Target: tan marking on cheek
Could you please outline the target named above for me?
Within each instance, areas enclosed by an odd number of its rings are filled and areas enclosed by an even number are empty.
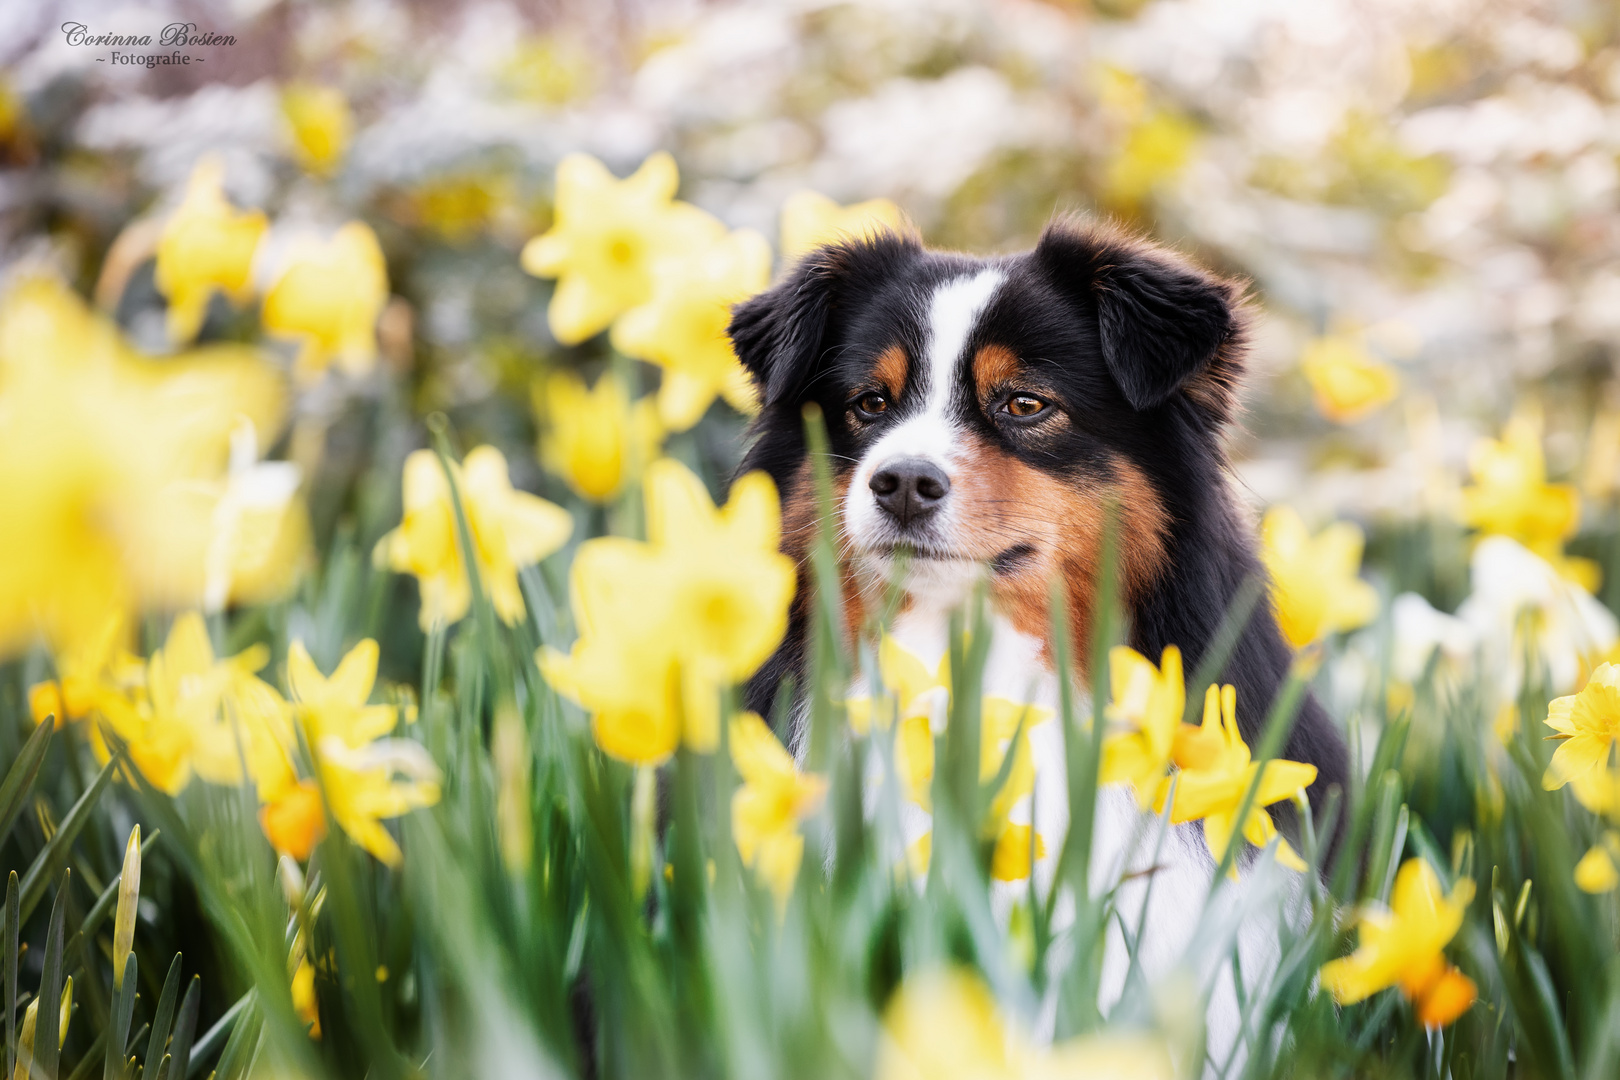
[[[1070,620],[1071,648],[1083,675],[1089,665],[1089,643],[1108,498],[1114,498],[1119,512],[1122,599],[1129,606],[1163,572],[1168,517],[1154,489],[1137,467],[1116,456],[1111,463],[1112,479],[1064,479],[1035,468],[995,446],[969,439],[952,488],[957,543],[964,554],[987,561],[1022,544],[1034,550],[1012,572],[993,575],[991,589],[997,608],[1018,630],[1043,642],[1043,655],[1050,660],[1049,581],[1063,580]]]
[[[1015,354],[1004,346],[996,345],[987,345],[978,350],[973,359],[972,370],[975,386],[980,402],[984,403],[995,390],[1015,380],[1021,372],[1022,368]]]
[[[795,561],[797,568],[797,590],[793,601],[796,611],[804,613],[814,591],[814,580],[809,554],[819,526],[819,504],[815,490],[814,472],[808,456],[795,471],[790,482],[791,490],[783,502],[781,550]],[[864,604],[852,570],[847,564],[840,568],[843,591],[843,610],[847,633],[853,641],[865,617]],[[848,469],[832,477],[832,507],[836,525],[835,548],[844,549],[848,546],[843,534],[843,508],[850,481]]]
[[[906,383],[909,366],[909,362],[905,351],[900,345],[891,345],[879,354],[871,374],[887,391],[891,402],[897,401]]]

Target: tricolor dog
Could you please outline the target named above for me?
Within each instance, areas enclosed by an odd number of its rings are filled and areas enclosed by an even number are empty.
[[[1252,523],[1233,497],[1222,435],[1233,417],[1244,362],[1245,324],[1239,287],[1113,228],[1059,221],[1027,253],[987,259],[930,250],[912,238],[889,234],[827,246],[807,256],[775,287],[737,307],[729,329],[738,355],[757,383],[763,407],[743,469],[764,469],[776,480],[783,502],[783,548],[803,565],[817,520],[802,410],[815,402],[826,420],[836,501],[835,529],[851,629],[877,599],[901,551],[908,558],[904,603],[892,632],[901,644],[930,663],[944,652],[948,614],[985,581],[995,617],[985,691],[1051,706],[1059,679],[1087,680],[1084,648],[1077,671],[1052,671],[1047,590],[1055,578],[1066,587],[1074,641],[1087,642],[1107,504],[1117,506],[1122,597],[1132,646],[1157,663],[1166,644],[1180,647],[1189,672],[1197,666],[1245,580],[1260,574]],[[1170,962],[1186,942],[1213,868],[1194,824],[1167,837],[1142,947]],[[1236,685],[1242,731],[1252,745],[1291,662],[1290,652],[1263,602],[1248,623],[1220,680]],[[1309,795],[1317,808],[1347,777],[1345,744],[1319,703],[1307,699],[1282,756],[1318,767]],[[804,664],[809,580],[804,576],[786,641],[751,683],[749,706],[771,716],[774,693]],[[1141,834],[1134,799],[1105,791],[1096,826],[1097,857],[1147,865],[1152,855],[1125,850]],[[1037,829],[1061,837],[1067,808],[1059,784],[1037,784]],[[1047,723],[1031,732],[1039,775],[1062,769],[1060,725]]]

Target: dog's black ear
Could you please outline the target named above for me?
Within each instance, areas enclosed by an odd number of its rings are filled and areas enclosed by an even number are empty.
[[[866,277],[876,284],[887,270],[921,251],[915,238],[884,232],[871,237],[822,247],[804,256],[781,281],[768,290],[734,307],[727,331],[739,360],[752,376],[765,406],[796,402],[808,386],[824,354],[832,346],[842,312],[841,297],[858,294]]]
[[[1050,282],[1096,316],[1102,356],[1114,380],[1134,409],[1158,406],[1182,389],[1224,418],[1230,411],[1240,366],[1240,291],[1238,286],[1197,269],[1171,253],[1110,229],[1059,223],[1047,228],[1034,255]]]

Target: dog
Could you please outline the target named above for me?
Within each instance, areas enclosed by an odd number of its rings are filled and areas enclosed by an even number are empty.
[[[1059,218],[1027,253],[987,258],[929,250],[914,236],[885,232],[820,248],[802,259],[777,285],[735,307],[728,330],[737,355],[757,386],[761,406],[741,470],[762,469],[775,479],[783,504],[782,548],[801,566],[801,585],[784,642],[748,685],[747,705],[771,717],[779,686],[804,684],[810,589],[807,550],[817,528],[817,504],[803,411],[813,403],[825,417],[848,630],[856,631],[902,557],[905,561],[904,601],[891,633],[929,663],[944,652],[948,613],[985,582],[994,620],[984,691],[1052,705],[1062,677],[1084,684],[1107,506],[1116,508],[1119,598],[1128,619],[1128,643],[1157,664],[1165,645],[1179,646],[1189,671],[1196,670],[1245,581],[1262,577],[1251,519],[1235,496],[1223,439],[1236,414],[1249,322],[1242,287],[1114,226]],[[1265,601],[1248,620],[1219,679],[1236,687],[1241,732],[1253,746],[1293,659]],[[1318,768],[1308,796],[1318,810],[1347,782],[1346,744],[1320,704],[1307,695],[1281,755]],[[1206,888],[1213,869],[1196,825],[1178,827],[1158,868],[1165,911],[1147,920],[1192,923],[1169,878]],[[1126,861],[1135,801],[1106,789],[1099,801],[1095,851]],[[1055,578],[1065,590],[1077,670],[1053,672],[1048,586]],[[1066,795],[1050,783],[1035,812],[1041,830],[1066,825]],[[1039,738],[1046,724],[1031,731],[1035,764],[1062,762],[1061,739]],[[802,743],[803,709],[787,709],[789,746]],[[1184,944],[1191,926],[1165,935],[1167,954]]]

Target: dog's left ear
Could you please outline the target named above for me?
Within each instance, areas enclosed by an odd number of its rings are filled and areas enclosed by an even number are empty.
[[[1240,288],[1194,267],[1167,251],[1111,230],[1058,223],[1045,230],[1034,257],[1051,284],[1096,315],[1103,360],[1128,402],[1139,410],[1161,405],[1182,389],[1222,421],[1231,413],[1240,368]]]

